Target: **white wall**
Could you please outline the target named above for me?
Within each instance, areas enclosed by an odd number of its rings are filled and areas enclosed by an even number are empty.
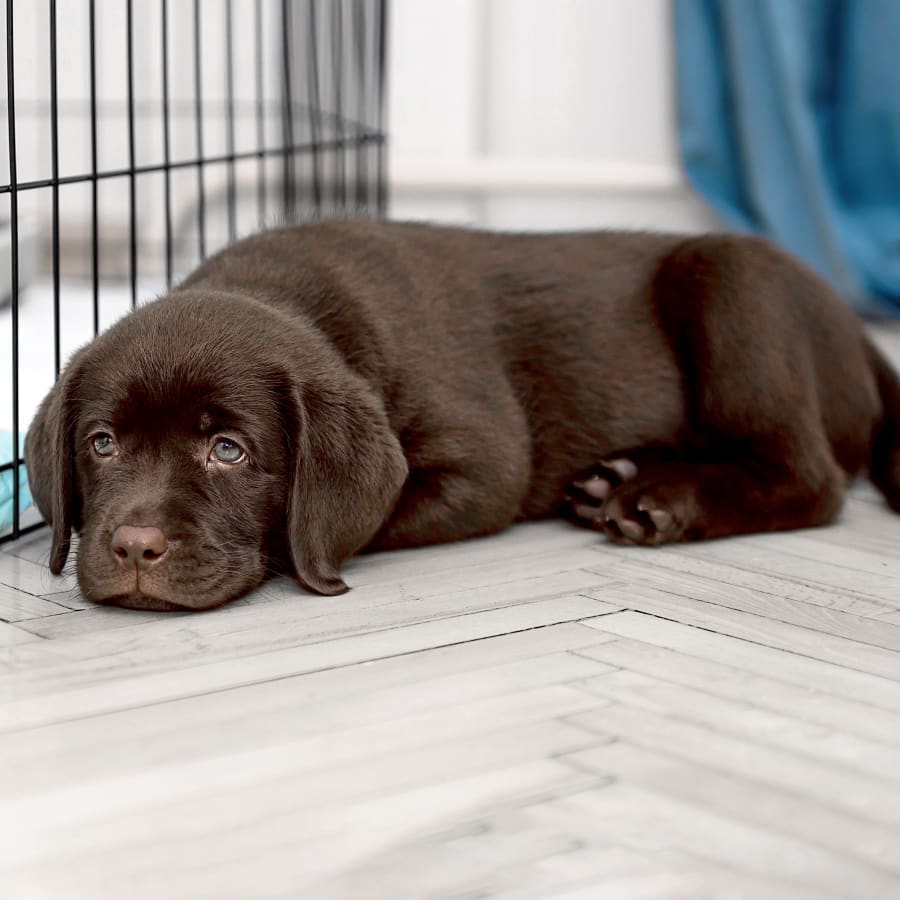
[[[547,228],[621,225],[654,228],[709,228],[712,218],[684,185],[679,167],[674,125],[673,60],[669,22],[669,0],[390,0],[388,107],[393,216],[460,221],[507,228]],[[15,1],[19,180],[47,178],[50,174],[47,2]],[[87,3],[82,0],[58,0],[61,170],[63,175],[89,172]],[[100,169],[128,166],[124,0],[96,0]],[[160,163],[162,156],[160,40],[161,2],[134,2],[135,98],[146,110],[136,121],[137,165]],[[195,157],[192,4],[185,0],[169,0],[169,69],[172,110],[171,153],[174,160]],[[224,2],[202,0],[205,154],[225,152]],[[237,150],[254,146],[253,2],[235,0],[235,93]],[[105,275],[127,277],[128,178],[103,180],[100,185],[101,265]],[[163,178],[154,174],[138,177],[139,237],[153,238],[140,254],[145,273],[158,272],[163,209]],[[87,273],[90,189],[85,183],[61,189],[62,228]],[[196,175],[191,167],[172,173],[175,228],[193,245]],[[277,97],[279,1],[263,0],[267,95]],[[44,190],[19,195],[22,232],[46,231],[51,194]],[[207,190],[221,202],[225,167],[207,168]],[[238,178],[251,189],[257,173],[254,162],[238,164]],[[265,123],[270,142],[279,143],[277,102]],[[0,181],[5,181],[6,154],[0,151]],[[257,226],[252,214],[238,231]],[[194,261],[190,253],[178,262],[181,269]],[[78,259],[71,259],[67,271],[77,271]],[[1,198],[0,219],[9,199]]]
[[[697,230],[714,227],[713,217],[686,186],[679,166],[675,125],[674,67],[669,0],[391,0],[388,126],[390,135],[391,212],[394,217],[445,220],[501,228],[626,227]]]

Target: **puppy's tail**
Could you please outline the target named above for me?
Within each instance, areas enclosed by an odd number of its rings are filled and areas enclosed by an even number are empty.
[[[874,430],[870,460],[870,479],[884,495],[890,507],[900,513],[900,379],[888,362],[872,343],[868,342],[869,355],[876,379],[882,407],[881,417]]]

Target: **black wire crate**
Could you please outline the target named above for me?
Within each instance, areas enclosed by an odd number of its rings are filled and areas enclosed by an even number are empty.
[[[0,541],[11,540],[41,523],[31,503],[22,457],[23,435],[39,403],[71,353],[140,302],[159,295],[203,259],[236,238],[263,227],[336,215],[383,215],[386,204],[383,116],[386,0],[5,0],[5,108],[0,119],[7,131],[0,160]]]

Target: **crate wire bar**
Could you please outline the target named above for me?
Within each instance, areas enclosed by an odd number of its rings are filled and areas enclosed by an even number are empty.
[[[0,354],[0,389],[11,394],[11,408],[0,430],[11,429],[11,453],[0,458],[0,482],[12,490],[12,522],[0,522],[0,542],[16,538],[43,523],[21,524],[22,435],[35,409],[22,407],[23,361],[33,348],[21,344],[20,316],[31,287],[23,281],[22,198],[47,191],[50,212],[37,217],[35,283],[46,284],[53,321],[46,338],[54,344],[47,386],[57,377],[71,348],[67,347],[67,288],[74,278],[90,281],[91,330],[95,336],[104,326],[103,294],[110,281],[122,281],[132,309],[141,301],[148,278],[161,291],[223,244],[260,227],[346,214],[384,215],[386,203],[383,109],[387,0],[195,0],[190,4],[159,0],[81,0],[77,23],[69,23],[74,7],[51,0],[5,0],[7,173],[0,172],[0,200],[8,200],[8,283],[0,286],[0,300],[8,294],[9,350]],[[47,56],[34,63],[46,84],[17,95],[17,47],[34,47],[37,34]],[[72,68],[73,43],[86,40],[86,77],[81,97],[63,78],[63,63]],[[127,205],[106,229],[103,188],[120,180],[128,185],[114,201]],[[121,158],[109,163],[110,126],[119,118],[125,133]],[[22,132],[46,126],[46,135],[30,149]],[[103,70],[112,51],[122,49],[121,68],[113,73]],[[127,245],[107,250],[108,232],[127,234]],[[66,191],[88,188],[87,203],[73,204]],[[124,97],[110,99],[110,82],[123,84]],[[156,156],[145,149],[156,142]],[[41,79],[19,78],[20,85]]]

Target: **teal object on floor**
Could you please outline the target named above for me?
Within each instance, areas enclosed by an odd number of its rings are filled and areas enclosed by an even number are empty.
[[[10,529],[13,523],[14,483],[14,471],[10,469],[0,473],[0,534]],[[23,464],[19,469],[19,507],[20,513],[24,511],[34,503],[30,492],[26,470]],[[7,431],[0,431],[0,465],[11,462],[13,458],[12,433]],[[19,452],[21,453],[24,442],[24,435],[19,441]]]
[[[811,264],[860,312],[900,314],[900,3],[895,0],[675,0],[674,13],[678,79],[679,131],[683,161],[690,181],[731,228],[767,235]]]

